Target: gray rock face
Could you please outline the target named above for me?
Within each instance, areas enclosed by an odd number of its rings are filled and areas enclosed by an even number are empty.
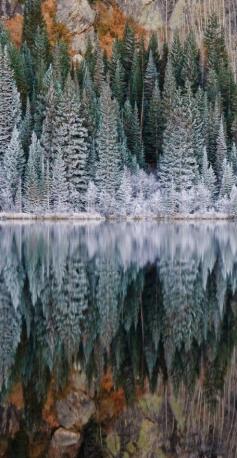
[[[0,16],[6,17],[10,17],[15,14],[17,13],[21,13],[22,12],[22,8],[18,0],[0,0]]]
[[[135,21],[142,25],[149,30],[156,30],[162,25],[169,19],[173,11],[176,4],[179,0],[121,0],[117,0],[117,3],[126,14],[131,16]]]
[[[88,396],[81,392],[71,392],[66,399],[57,401],[56,406],[57,415],[60,425],[64,428],[79,431],[86,425],[94,414],[96,409],[94,403]]]
[[[94,39],[94,24],[96,13],[91,7],[88,0],[57,0],[57,21],[65,24],[71,33],[72,35],[72,46],[75,52],[79,55],[78,57],[80,60],[80,55],[84,54],[86,47],[88,38]]]

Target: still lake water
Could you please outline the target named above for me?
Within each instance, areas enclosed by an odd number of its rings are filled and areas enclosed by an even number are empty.
[[[176,454],[168,456],[236,456],[237,444],[237,319],[237,223],[231,223],[123,223],[77,224],[69,223],[49,223],[19,224],[1,223],[0,228],[0,384],[1,396],[0,435],[15,443],[14,453],[9,451],[9,456],[31,456],[27,446],[18,443],[3,420],[3,411],[13,398],[17,386],[21,386],[23,400],[14,403],[21,412],[20,430],[17,434],[37,434],[43,422],[42,411],[52,378],[55,390],[63,390],[72,367],[79,364],[85,374],[89,386],[92,380],[98,382],[109,370],[113,375],[113,381],[117,389],[123,389],[127,404],[131,410],[138,399],[138,386],[143,393],[160,393],[162,389],[166,404],[166,423],[167,429],[167,404],[177,422],[182,422],[182,441],[189,444],[190,449],[207,450],[206,454]],[[174,406],[178,404],[183,413],[180,421]],[[171,392],[176,404],[170,400]]]

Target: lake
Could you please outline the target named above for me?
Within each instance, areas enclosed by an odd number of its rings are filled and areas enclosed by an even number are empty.
[[[76,223],[0,223],[0,456],[16,458],[95,457],[151,458],[172,457],[235,457],[237,453],[237,294],[237,222],[158,223],[154,222]]]

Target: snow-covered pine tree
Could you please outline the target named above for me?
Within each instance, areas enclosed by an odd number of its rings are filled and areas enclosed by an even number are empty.
[[[27,98],[26,109],[25,114],[20,125],[20,134],[22,146],[25,153],[29,151],[28,150],[31,140],[33,122],[32,117],[31,110],[31,106],[30,102],[29,97]]]
[[[227,148],[224,129],[224,125],[223,118],[222,118],[220,123],[218,137],[217,136],[216,152],[215,165],[215,169],[217,176],[217,178],[220,185],[222,178],[223,174],[223,170],[224,160],[227,159]]]
[[[57,109],[59,109],[61,92],[60,89],[52,79],[51,81],[46,98],[45,105],[45,115],[42,128],[42,134],[40,140],[40,142],[44,152],[45,159],[49,161],[51,170],[54,158],[53,153],[53,133],[56,128],[59,121],[56,117]]]
[[[231,163],[230,165],[225,157],[223,165],[223,172],[221,184],[220,193],[220,197],[230,197],[231,192],[233,187],[236,183],[236,176],[235,178],[233,171],[233,167]]]
[[[233,170],[236,177],[237,173],[237,150],[235,142],[234,144],[233,142],[232,147],[230,151],[229,160],[230,158],[230,163],[232,164],[233,168]]]
[[[125,167],[124,171],[123,172],[120,186],[117,192],[116,197],[117,210],[119,214],[125,215],[129,215],[132,209],[132,192],[131,175],[130,171]]]
[[[137,162],[140,166],[144,166],[144,148],[142,140],[141,127],[140,128],[138,109],[136,102],[133,111],[129,101],[127,100],[124,107],[124,119],[123,117],[124,124],[124,129],[127,139],[127,144],[128,148],[132,155],[136,158]]]
[[[69,205],[75,210],[83,210],[85,202],[85,195],[89,179],[88,170],[88,133],[87,129],[84,125],[83,119],[80,115],[80,106],[74,82],[68,76],[64,90],[59,100],[54,121],[53,138],[52,142],[53,160],[57,157],[57,153],[61,148],[66,168],[66,175],[69,192]]]
[[[185,85],[184,101],[186,105],[186,108],[189,112],[192,119],[192,140],[193,148],[198,166],[200,171],[202,166],[203,151],[205,138],[204,135],[204,128],[203,124],[204,120],[200,111],[197,98],[194,97],[193,94],[191,82],[188,80]]]
[[[52,202],[52,206],[54,211],[59,211],[63,212],[69,209],[69,196],[68,185],[66,177],[66,169],[62,154],[62,150],[59,149],[53,165],[52,178],[52,192],[51,196]]]
[[[206,147],[204,147],[203,152],[203,157],[201,173],[201,177],[205,186],[209,191],[211,195],[212,201],[216,196],[217,192],[216,183],[216,177],[212,167],[208,162],[207,151]]]
[[[180,89],[176,92],[173,109],[169,117],[166,129],[164,133],[163,154],[161,157],[159,167],[159,175],[161,186],[165,188],[169,187],[172,180],[173,179],[175,191],[188,190],[196,183],[198,171],[192,143],[192,117],[189,111],[187,111],[185,101],[181,94]]]
[[[214,109],[212,104],[209,104],[208,126],[208,140],[207,144],[208,156],[210,162],[214,170],[216,171],[216,158],[217,140],[220,129],[221,118],[220,109],[220,102],[218,98],[215,103],[214,107]]]
[[[6,210],[10,210],[14,209],[15,205],[16,193],[18,188],[19,180],[22,176],[25,164],[24,153],[21,144],[20,135],[18,130],[16,126],[13,131],[11,140],[6,150],[3,158],[2,173],[2,182],[1,197],[2,207]]]
[[[24,185],[24,206],[25,210],[31,212],[38,211],[42,209],[42,180],[44,175],[43,152],[39,141],[35,133],[33,131],[32,139],[29,151],[29,155],[26,167]]]
[[[93,182],[91,181],[90,181],[87,189],[85,201],[85,208],[87,212],[94,212],[96,211],[97,203],[97,188]]]
[[[196,209],[197,211],[201,213],[205,213],[209,208],[212,204],[212,199],[211,194],[209,190],[205,185],[203,180],[202,179],[198,185],[197,185],[196,189],[195,204],[197,208]]]
[[[157,164],[158,158],[161,151],[162,139],[162,121],[161,104],[161,100],[158,82],[156,81],[148,108],[147,115],[144,121],[144,135],[143,135],[145,147],[145,152],[146,162],[150,164]]]
[[[21,114],[21,110],[20,97],[16,87],[14,77],[9,58],[8,51],[5,46],[4,51],[0,45],[0,161],[2,160],[7,147],[11,140],[12,133],[15,126],[19,125]]]
[[[120,184],[121,178],[121,156],[118,143],[117,120],[117,107],[116,103],[111,96],[111,90],[109,85],[106,81],[102,87],[100,99],[100,114],[101,116],[97,140],[97,147],[98,163],[96,177],[96,183],[100,191],[106,192],[112,197],[116,192]]]

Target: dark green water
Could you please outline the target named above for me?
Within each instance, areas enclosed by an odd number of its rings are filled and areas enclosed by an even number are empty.
[[[235,456],[235,442],[230,453],[227,443],[236,431],[235,377],[228,380],[228,394],[225,386],[230,367],[233,375],[235,368],[235,347],[237,339],[237,225],[233,223],[195,223],[159,224],[147,223],[108,223],[84,225],[62,224],[1,224],[0,229],[0,378],[1,402],[3,407],[14,383],[21,382],[24,396],[23,430],[37,433],[42,421],[41,413],[52,375],[58,388],[65,386],[70,369],[78,361],[86,373],[89,384],[92,380],[99,380],[107,368],[111,368],[116,386],[123,388],[129,406],[136,402],[136,387],[146,385],[151,392],[156,392],[159,377],[166,384],[171,384],[178,397],[183,385],[192,398],[198,380],[202,377],[203,392],[210,412],[227,395],[231,414],[223,403],[226,427],[232,430],[229,439],[222,428],[222,442],[219,448],[227,447],[221,456]],[[26,456],[26,438],[24,433],[16,444],[12,441],[11,447],[15,448],[12,456]],[[0,413],[0,430],[3,437],[8,434]],[[22,442],[23,452],[19,452]]]

